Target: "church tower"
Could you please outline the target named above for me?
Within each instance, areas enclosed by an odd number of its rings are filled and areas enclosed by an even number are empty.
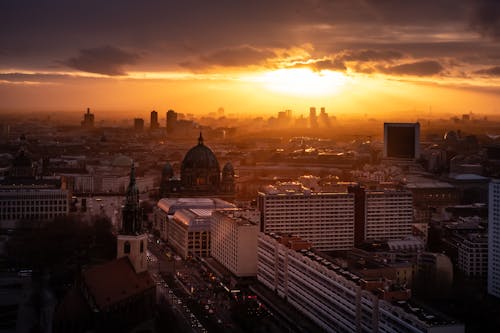
[[[142,227],[142,218],[139,203],[139,192],[136,184],[135,175],[135,169],[134,164],[131,165],[130,180],[127,190],[125,204],[122,210],[122,227],[117,238],[117,258],[121,258],[127,256],[133,266],[136,273],[140,273],[147,270],[147,257],[146,253],[147,249],[147,236]]]

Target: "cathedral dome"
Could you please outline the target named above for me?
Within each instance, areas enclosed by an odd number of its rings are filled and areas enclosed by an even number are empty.
[[[186,190],[207,191],[217,191],[220,183],[220,167],[217,158],[210,148],[204,145],[203,138],[200,132],[198,144],[187,152],[181,165],[181,180],[182,184]]]
[[[203,138],[200,133],[199,143],[188,151],[184,158],[182,162],[181,169],[183,170],[187,168],[204,169],[214,169],[219,172],[220,169],[218,161],[215,155],[210,148],[204,145]]]
[[[167,162],[164,167],[162,171],[162,176],[171,177],[172,177],[174,173],[171,164],[168,162]]]

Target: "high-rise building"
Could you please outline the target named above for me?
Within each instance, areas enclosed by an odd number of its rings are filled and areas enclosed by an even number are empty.
[[[317,128],[318,126],[318,120],[317,116],[316,109],[315,107],[310,107],[309,118],[309,123],[311,128]]]
[[[270,232],[292,233],[313,244],[316,249],[326,251],[351,249],[354,245],[354,194],[344,193],[316,192],[304,187],[299,183],[283,183],[276,186],[267,186],[258,195],[258,204],[261,215],[261,231]]]
[[[170,134],[174,132],[178,118],[178,113],[173,110],[168,110],[166,114],[166,129],[168,134]]]
[[[251,210],[217,210],[212,213],[211,236],[211,256],[237,277],[255,276],[257,272],[257,238],[259,231],[259,215],[257,211]]]
[[[144,129],[144,119],[140,118],[135,118],[134,121],[134,130],[139,131],[145,130]]]
[[[418,123],[384,123],[384,147],[383,158],[414,160],[420,157],[420,124]]]
[[[489,294],[500,298],[500,180],[492,180],[489,185],[488,224],[488,277],[487,288]]]
[[[464,325],[418,305],[410,299],[410,291],[388,280],[377,277],[372,278],[362,277],[355,273],[347,270],[310,249],[307,243],[297,238],[283,235],[258,233],[257,278],[260,282],[318,325],[328,332],[451,332],[464,333]]]
[[[87,112],[84,114],[84,118],[82,122],[81,123],[81,127],[84,128],[93,128],[94,126],[94,114],[90,113],[90,108],[87,108]]]
[[[150,128],[151,130],[158,129],[159,127],[158,119],[158,115],[157,111],[153,110],[150,115]]]

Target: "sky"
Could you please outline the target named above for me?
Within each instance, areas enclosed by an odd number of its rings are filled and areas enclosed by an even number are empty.
[[[223,107],[229,114],[268,115],[290,108],[297,114],[307,113],[310,106],[325,107],[330,114],[408,114],[415,117],[444,113],[500,114],[500,0],[421,0],[417,1],[383,0],[232,0],[134,1],[130,0],[84,1],[59,0],[51,1],[0,0],[0,113],[15,110],[84,110],[89,106],[95,113],[118,112],[138,116],[155,109],[162,113],[170,109],[184,113],[205,114]]]

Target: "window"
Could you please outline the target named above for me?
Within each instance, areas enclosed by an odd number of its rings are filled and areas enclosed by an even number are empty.
[[[140,253],[143,253],[144,251],[144,245],[142,240],[141,239],[140,246]]]
[[[125,254],[129,254],[130,252],[130,244],[127,240],[124,244],[124,252]]]

